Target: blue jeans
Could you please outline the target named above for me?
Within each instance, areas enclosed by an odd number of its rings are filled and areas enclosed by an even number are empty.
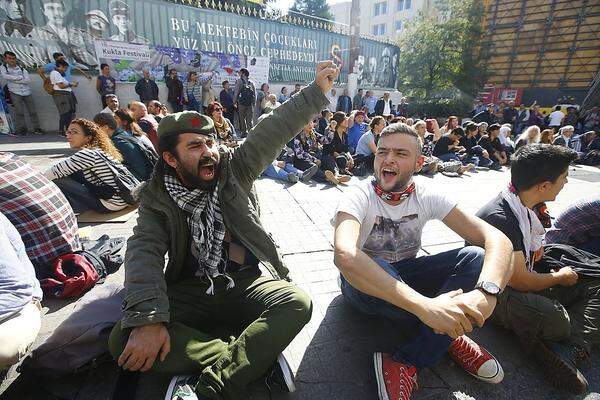
[[[272,164],[268,166],[262,174],[263,175],[271,178],[280,180],[284,181],[288,181],[288,173],[292,173],[298,176],[298,178],[302,177],[302,171],[296,168],[290,163],[286,163],[285,167],[281,168]]]
[[[446,162],[449,161],[457,160],[460,161],[460,159],[455,152],[451,152],[449,153],[448,153],[437,156],[439,159]]]
[[[421,294],[432,298],[444,293],[459,289],[465,292],[472,290],[476,284],[483,265],[484,251],[478,247],[470,246],[434,255],[403,260],[392,264],[380,259],[374,259],[383,269],[396,279],[403,282]],[[434,366],[444,355],[453,340],[450,336],[434,333],[432,329],[419,320],[416,316],[383,300],[363,293],[353,287],[342,277],[342,293],[347,301],[356,309],[366,314],[385,317],[401,325],[404,331],[412,334],[409,339],[398,345],[393,353],[394,360],[421,368]]]
[[[107,212],[109,211],[89,189],[82,181],[83,178],[74,173],[71,177],[60,178],[53,180],[69,202],[72,208],[75,213],[81,213],[90,210],[101,212]]]

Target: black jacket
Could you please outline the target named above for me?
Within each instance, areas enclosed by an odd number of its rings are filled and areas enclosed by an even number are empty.
[[[155,81],[150,78],[147,82],[145,78],[140,78],[137,82],[135,86],[135,92],[139,95],[140,101],[145,103],[152,100],[158,100],[159,89]]]
[[[383,114],[385,106],[385,101],[382,96],[377,102],[375,106],[375,115],[381,116]],[[391,99],[389,99],[390,113],[393,113],[393,104]]]

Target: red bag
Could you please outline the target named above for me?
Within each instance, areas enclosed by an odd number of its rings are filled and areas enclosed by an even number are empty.
[[[42,289],[47,296],[58,298],[66,298],[79,297],[86,291],[94,286],[99,279],[99,274],[88,259],[82,255],[69,253],[60,257],[54,262],[52,270],[54,278],[48,278],[40,280]]]

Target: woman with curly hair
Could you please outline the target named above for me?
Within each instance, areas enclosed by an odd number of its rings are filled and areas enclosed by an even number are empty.
[[[108,136],[102,133],[98,125],[89,120],[79,118],[72,121],[66,132],[66,137],[70,147],[78,150],[75,154],[55,164],[45,172],[45,176],[57,185],[71,204],[74,211],[80,213],[89,210],[104,212],[118,211],[126,207],[128,203],[119,195],[119,189],[114,172],[115,169],[121,175],[125,175],[134,182],[138,181],[122,163],[123,158]]]

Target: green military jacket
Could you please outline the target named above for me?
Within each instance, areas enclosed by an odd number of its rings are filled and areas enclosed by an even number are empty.
[[[272,238],[265,230],[260,220],[258,199],[254,190],[254,182],[266,168],[279,154],[284,145],[300,131],[302,127],[323,109],[330,102],[314,82],[275,110],[251,130],[246,140],[236,149],[221,147],[218,194],[222,213],[226,228],[248,248],[275,277],[287,278],[288,272]],[[122,327],[127,328],[161,322],[166,323],[170,320],[167,286],[178,281],[186,260],[190,253],[190,236],[185,215],[168,194],[164,186],[163,176],[168,165],[160,160],[152,177],[140,193],[139,217],[133,234],[128,240],[125,261],[125,283],[126,295],[123,307]],[[165,269],[165,256],[168,252],[168,261]]]

